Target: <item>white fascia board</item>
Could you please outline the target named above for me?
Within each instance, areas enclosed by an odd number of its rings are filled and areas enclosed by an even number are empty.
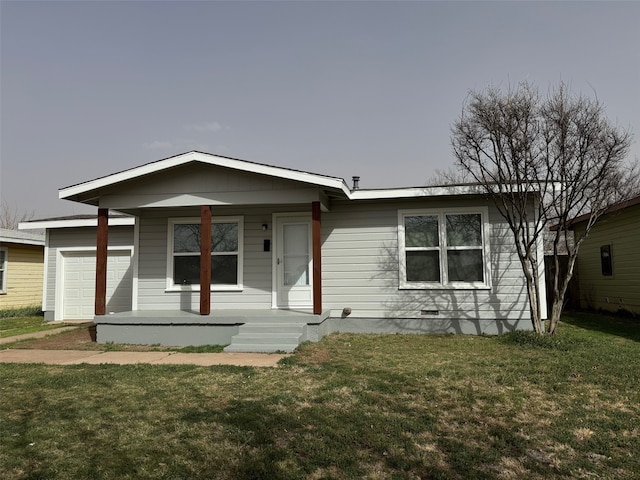
[[[42,229],[63,228],[86,227],[97,227],[97,217],[95,218],[60,220],[46,220],[26,222],[21,222],[19,225],[19,229]],[[135,223],[135,217],[129,217],[123,218],[120,217],[116,218],[108,218],[108,226],[133,226]]]
[[[59,189],[59,198],[64,199],[96,189],[111,185],[149,174],[186,163],[190,161],[195,160],[194,156],[195,152],[189,152],[184,154],[144,165],[103,177],[71,186]]]
[[[461,186],[416,187],[407,188],[368,190],[355,190],[350,193],[350,200],[368,200],[385,199],[408,198],[418,198],[457,195],[473,195],[484,194],[485,190],[481,187],[476,185],[463,185]]]
[[[94,190],[181,165],[194,161],[241,171],[266,175],[341,190],[348,198],[349,190],[344,180],[334,177],[328,177],[315,174],[255,163],[198,152],[189,152],[184,154],[155,162],[97,179],[60,189],[59,194],[59,199],[67,199]]]

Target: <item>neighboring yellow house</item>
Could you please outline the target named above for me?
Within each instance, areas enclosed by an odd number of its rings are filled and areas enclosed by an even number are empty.
[[[601,218],[583,242],[578,253],[577,266],[579,282],[581,308],[586,308],[616,312],[623,311],[640,314],[640,195],[630,200],[617,205]],[[584,230],[586,220],[579,217],[572,222],[577,235]]]
[[[40,306],[42,303],[45,239],[44,235],[28,233],[14,230],[0,229],[0,311],[23,307]]]

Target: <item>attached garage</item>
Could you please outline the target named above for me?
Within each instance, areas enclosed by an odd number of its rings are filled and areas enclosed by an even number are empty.
[[[75,320],[80,319],[93,320],[94,314],[96,255],[94,251],[61,251],[59,294],[59,307],[61,311],[61,320]],[[107,312],[120,312],[132,310],[132,279],[131,250],[121,250],[109,252],[107,267]]]
[[[21,223],[20,229],[42,229],[46,231],[45,248],[43,311],[47,321],[60,320],[94,320],[94,314],[97,224],[97,217],[93,215],[77,215],[70,217],[65,217],[37,220]],[[134,235],[135,219],[127,215],[115,214],[110,217],[109,236],[109,251],[107,267],[107,312],[121,312],[136,310],[135,285],[136,279],[136,263]]]

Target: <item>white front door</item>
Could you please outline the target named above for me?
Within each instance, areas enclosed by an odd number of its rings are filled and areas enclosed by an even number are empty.
[[[275,223],[276,229],[274,266],[276,282],[276,306],[280,308],[311,308],[313,304],[312,273],[311,222],[308,216],[278,216]]]

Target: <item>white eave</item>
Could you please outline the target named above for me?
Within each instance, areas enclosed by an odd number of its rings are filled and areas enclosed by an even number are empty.
[[[449,186],[434,186],[405,188],[353,190],[348,197],[352,200],[366,200],[389,199],[412,198],[420,198],[442,196],[469,195],[477,195],[486,193],[482,186],[478,185],[453,185]]]
[[[259,174],[311,184],[341,191],[348,197],[349,189],[343,179],[261,164],[201,152],[194,151],[161,160],[86,182],[63,188],[59,190],[59,198],[73,200],[77,197],[89,192],[102,188],[192,162],[196,162],[233,169],[239,171]]]
[[[87,227],[97,227],[97,216],[93,218],[82,218],[78,219],[74,218],[68,219],[47,219],[24,222],[19,223],[19,230],[64,228]],[[135,217],[109,217],[109,226],[131,226],[135,225]]]

